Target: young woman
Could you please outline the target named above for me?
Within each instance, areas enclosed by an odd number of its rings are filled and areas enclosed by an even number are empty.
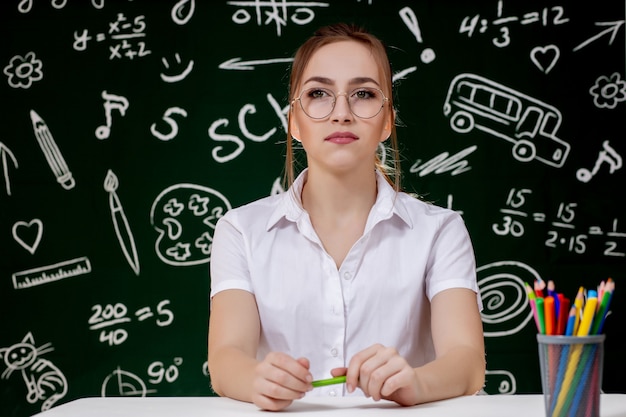
[[[290,80],[290,106],[286,169],[290,189],[281,195],[271,196],[227,212],[218,223],[214,234],[211,265],[211,309],[209,331],[209,368],[213,389],[220,395],[251,402],[263,409],[278,410],[307,395],[365,395],[375,400],[388,399],[405,406],[478,392],[484,384],[485,363],[483,335],[472,245],[462,218],[453,211],[429,205],[399,190],[399,168],[391,169],[383,164],[379,146],[388,139],[397,154],[392,96],[392,75],[384,46],[377,38],[354,26],[339,24],[321,29],[296,52]],[[307,168],[294,180],[292,140],[300,142],[306,153]],[[346,384],[313,389],[311,381],[346,374]]]

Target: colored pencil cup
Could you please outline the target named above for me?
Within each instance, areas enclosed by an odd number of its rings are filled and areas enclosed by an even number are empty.
[[[547,417],[599,417],[605,335],[577,336],[553,336],[538,334],[537,338],[540,363],[541,380]]]

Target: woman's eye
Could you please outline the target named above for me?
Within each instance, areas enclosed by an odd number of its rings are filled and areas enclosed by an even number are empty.
[[[330,95],[324,90],[318,89],[312,89],[314,90],[310,90],[308,94],[307,94],[310,98],[315,99],[325,98],[326,97]]]
[[[366,89],[359,89],[353,93],[353,97],[357,99],[366,99],[375,98],[376,96],[376,92],[372,90]]]

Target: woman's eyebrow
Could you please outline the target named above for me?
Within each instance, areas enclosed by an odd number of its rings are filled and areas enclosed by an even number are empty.
[[[376,86],[380,86],[378,82],[374,79],[369,77],[356,77],[349,80],[349,85],[359,85],[368,83],[372,83],[376,85]],[[325,77],[317,76],[312,76],[303,83],[306,84],[312,82],[318,82],[322,84],[329,85],[334,85],[335,81],[329,78]]]

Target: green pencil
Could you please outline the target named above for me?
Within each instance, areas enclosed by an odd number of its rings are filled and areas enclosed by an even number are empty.
[[[313,388],[314,387],[320,387],[329,385],[345,383],[346,381],[346,376],[338,376],[340,377],[336,377],[327,379],[312,381]]]

